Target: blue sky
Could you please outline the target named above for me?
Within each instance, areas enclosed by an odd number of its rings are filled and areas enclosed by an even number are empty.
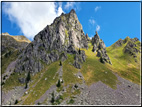
[[[54,3],[54,2],[50,3],[50,2],[37,3],[31,2],[25,3],[25,4],[21,2],[17,3],[16,2],[10,3],[4,3],[3,1],[2,6],[2,32],[7,32],[11,35],[24,35],[30,39],[31,40],[33,40],[34,36],[47,25],[50,25],[53,21],[55,17],[59,16],[62,12],[66,13],[70,12],[71,9],[75,9],[77,15],[79,20],[83,27],[84,33],[88,33],[89,37],[91,37],[95,35],[95,31],[97,30],[100,37],[103,40],[107,47],[111,45],[119,39],[124,39],[128,36],[131,38],[137,37],[140,41],[140,33],[141,35],[140,28],[140,2],[58,2]]]

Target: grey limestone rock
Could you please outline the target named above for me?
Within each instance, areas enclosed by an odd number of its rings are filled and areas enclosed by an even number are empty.
[[[92,38],[92,41],[91,41],[93,45],[93,49],[92,50],[93,52],[97,52],[97,57],[100,57],[100,62],[105,63],[106,62],[110,64],[112,64],[108,55],[107,56],[106,47],[103,41],[104,40],[101,40],[97,32],[96,31],[96,35]]]
[[[85,51],[81,50],[80,49],[80,54],[79,52],[75,54],[74,60],[75,60],[73,64],[74,66],[75,67],[79,69],[81,69],[81,65],[84,61],[85,63],[86,58]]]
[[[26,82],[26,79],[24,78],[20,78],[18,79],[21,84],[22,82],[22,84]]]

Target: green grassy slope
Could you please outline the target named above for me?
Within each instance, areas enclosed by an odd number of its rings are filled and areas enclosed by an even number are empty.
[[[62,100],[63,100],[69,97],[72,98],[72,100],[66,103],[70,103],[73,102],[73,97],[75,95],[79,94],[81,90],[76,90],[73,92],[71,92],[73,86],[77,83],[82,83],[83,81],[74,75],[80,71],[82,73],[86,83],[89,86],[94,83],[100,81],[112,88],[115,89],[118,82],[117,78],[114,74],[113,72],[117,73],[121,76],[135,83],[139,84],[140,82],[140,53],[137,54],[137,62],[135,62],[134,58],[130,55],[126,53],[123,52],[124,47],[126,46],[127,42],[121,46],[116,48],[115,45],[113,45],[107,48],[107,53],[111,59],[112,65],[106,63],[102,64],[96,56],[97,53],[92,52],[93,47],[90,42],[88,45],[89,46],[88,50],[84,49],[80,50],[84,50],[87,57],[85,62],[82,63],[82,68],[80,69],[75,68],[73,65],[75,55],[71,54],[67,54],[68,58],[68,59],[63,62],[62,61],[63,75],[63,84],[61,84],[61,87],[57,88],[57,92],[58,92],[62,91],[63,87],[69,86],[63,94],[62,96]],[[57,61],[49,65],[44,64],[44,69],[40,72],[36,73],[35,75],[31,75],[31,81],[29,84],[28,94],[23,94],[25,95],[21,98],[23,102],[23,104],[29,105],[34,104],[34,102],[42,96],[52,85],[56,85],[56,84],[59,79],[58,75],[56,75],[56,73],[59,69],[61,66],[59,65],[61,61]],[[12,75],[6,82],[3,88],[4,89],[10,89],[15,86],[20,85],[18,81],[18,79],[19,75],[15,73],[15,75]],[[58,101],[53,104],[58,104],[61,102],[59,101]],[[137,45],[140,46],[140,42],[136,42]],[[54,75],[56,77],[53,79]],[[44,79],[47,78],[47,80]]]
[[[32,78],[33,81],[30,85],[30,89],[28,89],[33,91],[31,92],[27,91],[29,92],[29,94],[25,96],[24,95],[22,99],[24,99],[26,97],[25,101],[22,103],[27,105],[34,104],[34,102],[42,96],[52,85],[55,85],[58,79],[57,80],[57,75],[54,80],[53,78],[55,75],[55,74],[59,68],[60,67],[59,65],[59,61],[57,61],[53,63],[48,66],[45,67],[42,71],[38,73],[34,76]],[[35,87],[31,87],[35,84],[36,83]],[[41,74],[43,73],[43,75],[41,78]],[[48,78],[48,80],[45,80],[45,78]],[[35,95],[34,93],[35,91]]]
[[[114,43],[112,46],[106,48],[107,52],[107,53],[109,56],[111,60],[112,64],[113,65],[108,65],[109,68],[113,70],[113,71],[118,73],[118,74],[124,78],[129,80],[135,83],[140,84],[140,53],[137,54],[137,62],[135,62],[134,58],[130,54],[126,53],[125,54],[123,50],[124,48],[130,40],[129,40],[124,44],[121,45],[123,46],[117,47],[116,48]],[[140,42],[138,41],[134,43],[137,44],[137,47],[135,47],[139,49],[140,45]]]
[[[107,65],[108,64],[103,64],[100,62],[98,57],[96,57],[96,53],[92,52],[93,45],[92,47],[91,43],[87,44],[89,45],[89,49],[88,50],[82,49],[84,50],[87,57],[86,62],[84,62],[82,66],[81,71],[82,72],[87,84],[90,85],[95,82],[96,82],[100,81],[104,83],[112,88],[116,88],[117,81],[117,77],[113,74],[111,70],[106,67]]]
[[[63,62],[62,61],[63,71],[63,80],[64,84],[61,84],[61,87],[56,89],[58,92],[62,90],[64,86],[69,86],[66,91],[67,92],[63,93],[62,98],[63,100],[69,97],[72,98],[73,98],[73,96],[80,93],[80,90],[76,90],[73,92],[71,92],[72,87],[77,83],[82,83],[83,81],[75,76],[76,73],[80,71],[83,75],[85,80],[86,80],[87,85],[90,85],[95,82],[101,81],[112,88],[116,88],[117,81],[117,77],[113,74],[111,70],[107,68],[105,64],[100,63],[99,60],[91,50],[92,48],[93,47],[89,44],[90,45],[88,50],[84,49],[87,56],[86,63],[85,61],[82,65],[82,67],[80,70],[76,68],[72,65],[74,61],[74,55],[70,54],[67,54],[68,58],[68,59]],[[52,85],[56,85],[56,83],[58,80],[58,74],[54,80],[53,78],[60,67],[59,64],[60,60],[49,65],[45,65],[45,68],[34,76],[33,75],[32,80],[33,82],[30,83],[30,87],[29,92],[28,90],[29,94],[28,95],[24,95],[22,98],[24,101],[23,105],[24,104],[34,104],[34,100],[35,101],[41,97]],[[48,81],[43,80],[47,77],[48,79]],[[31,87],[36,83],[35,87]],[[37,96],[33,93],[37,93]],[[32,92],[30,92],[30,90],[32,90]],[[40,75],[43,74],[43,76]],[[68,103],[70,103],[69,101]],[[59,102],[58,103],[59,105]]]
[[[79,70],[72,65],[74,60],[74,55],[68,54],[68,59],[67,60],[63,62],[63,79],[65,83],[65,85],[76,83],[77,81],[80,82],[81,82],[80,79],[79,79],[73,74],[76,74],[78,71]]]

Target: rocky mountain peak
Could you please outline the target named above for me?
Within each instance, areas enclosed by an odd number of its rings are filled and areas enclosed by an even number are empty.
[[[72,17],[76,19],[77,19],[77,17],[76,13],[74,9],[72,9],[69,14],[70,18]]]
[[[73,9],[69,12],[72,13],[76,14],[75,10]]]
[[[18,67],[14,70],[18,72],[24,71],[37,72],[39,72],[44,66],[41,64],[44,63],[49,64],[63,58],[60,57],[62,57],[61,54],[66,54],[67,53],[74,54],[78,53],[77,47],[78,48],[88,48],[88,44],[87,39],[83,31],[82,26],[80,23],[74,10],[71,10],[71,12],[67,14],[63,14],[55,19],[51,25],[48,25],[41,31],[35,36],[34,41],[31,42],[27,47],[21,56],[19,56],[19,60],[17,64]],[[24,70],[21,69],[25,68],[24,69]],[[63,55],[65,56],[67,55]],[[29,60],[26,60],[27,59]]]
[[[100,57],[100,61],[103,63],[107,62],[108,63],[112,64],[109,57],[106,52],[106,47],[102,39],[101,40],[96,30],[96,33],[92,39],[92,42],[91,40],[93,47],[92,51],[95,52],[97,52],[97,56]]]

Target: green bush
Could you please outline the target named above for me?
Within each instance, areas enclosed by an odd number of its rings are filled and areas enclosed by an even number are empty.
[[[78,50],[79,54],[81,54],[81,51],[79,47],[79,52]]]
[[[73,98],[72,100],[71,98],[68,104],[73,104],[74,102]]]
[[[53,104],[55,100],[54,95],[54,91],[52,94],[51,103]]]
[[[60,60],[60,66],[62,66],[62,62]]]
[[[28,88],[27,81],[26,84],[25,89],[27,89]]]
[[[36,104],[40,105],[42,103],[39,102]]]
[[[6,58],[10,56],[12,53],[10,50],[9,52],[5,54],[5,56]]]
[[[102,57],[100,57],[100,61],[101,63],[105,63]]]
[[[26,79],[27,84],[31,79],[30,73],[29,71]]]
[[[5,84],[3,81],[1,84],[1,86]]]
[[[61,86],[61,83],[59,79],[58,82],[56,86],[59,87]]]
[[[18,102],[18,100],[16,98],[15,104],[19,103]]]

